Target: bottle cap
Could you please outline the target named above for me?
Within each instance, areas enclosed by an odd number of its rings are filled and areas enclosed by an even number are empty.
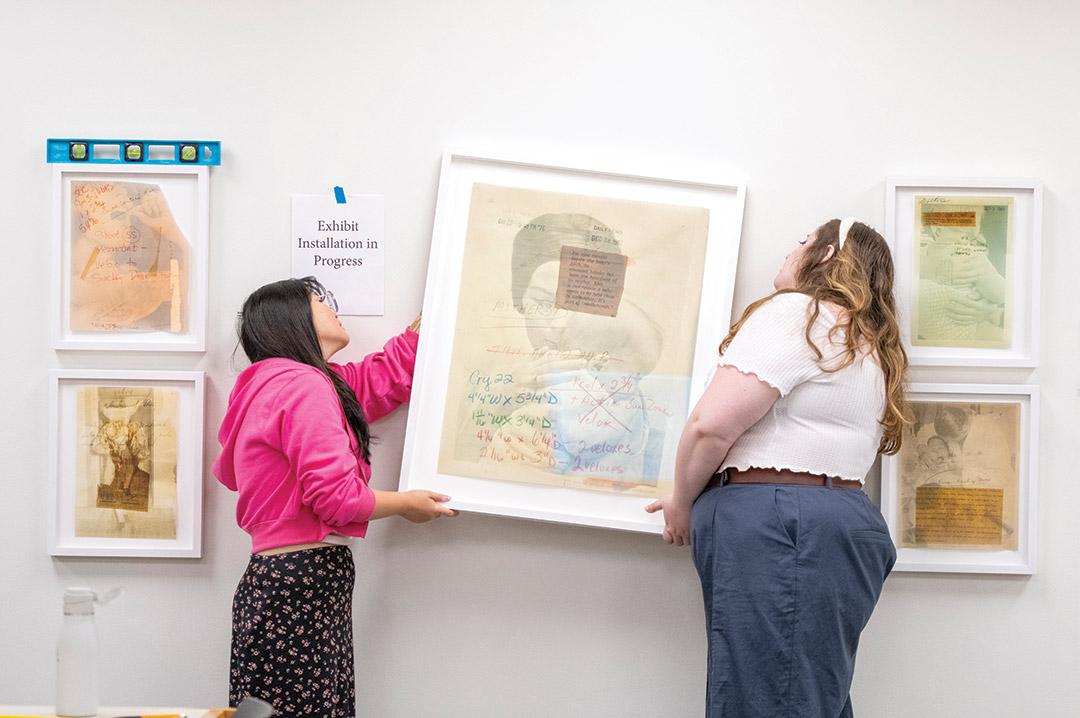
[[[96,592],[88,588],[75,587],[66,589],[64,596],[64,613],[70,615],[94,615],[94,603],[104,604],[116,598],[123,591],[121,587],[114,588],[103,597],[99,598]]]

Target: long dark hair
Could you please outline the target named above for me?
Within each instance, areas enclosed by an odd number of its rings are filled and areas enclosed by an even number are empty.
[[[821,360],[822,355],[811,339],[811,329],[819,314],[821,301],[833,302],[846,310],[847,316],[830,330],[830,340],[840,331],[844,332],[845,355],[842,361],[825,371],[837,371],[853,363],[865,348],[875,355],[883,371],[886,393],[886,406],[881,422],[883,433],[878,453],[895,454],[901,446],[905,407],[904,390],[908,360],[901,341],[894,295],[894,266],[891,252],[884,238],[870,226],[860,222],[853,223],[842,249],[835,251],[832,259],[823,262],[829,246],[838,247],[840,219],[832,219],[816,229],[816,240],[807,247],[795,272],[795,288],[781,290],[750,305],[722,343],[720,349],[722,354],[749,316],[760,306],[776,295],[791,292],[803,293],[814,299],[805,334],[807,341]]]
[[[314,367],[331,380],[349,425],[358,439],[360,454],[365,462],[370,463],[369,445],[373,441],[363,411],[355,394],[342,377],[330,369],[324,357],[314,325],[310,302],[312,295],[322,298],[327,292],[318,280],[311,276],[300,279],[289,279],[267,284],[254,291],[245,301],[238,320],[238,332],[242,348],[252,363],[271,358],[285,358]]]

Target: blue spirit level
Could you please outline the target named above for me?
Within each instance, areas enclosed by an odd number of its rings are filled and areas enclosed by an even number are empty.
[[[162,164],[221,165],[220,141],[131,140],[47,139],[47,162],[54,163]]]

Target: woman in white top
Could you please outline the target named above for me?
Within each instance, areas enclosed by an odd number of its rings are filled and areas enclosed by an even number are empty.
[[[779,716],[833,718],[852,715],[849,693],[859,635],[870,615],[897,554],[882,516],[860,488],[878,453],[895,453],[900,447],[906,355],[901,345],[893,295],[893,261],[883,237],[871,228],[850,218],[824,223],[789,254],[774,281],[775,293],[752,304],[724,340],[716,372],[685,426],[678,449],[674,494],[650,505],[648,511],[664,510],[666,542],[691,546],[704,593],[709,646],[707,709],[708,717]]]

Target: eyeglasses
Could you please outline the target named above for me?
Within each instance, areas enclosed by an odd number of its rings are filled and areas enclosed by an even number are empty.
[[[322,292],[316,293],[316,297],[330,308],[337,314],[339,308],[338,303],[333,294],[329,289],[323,288]]]

